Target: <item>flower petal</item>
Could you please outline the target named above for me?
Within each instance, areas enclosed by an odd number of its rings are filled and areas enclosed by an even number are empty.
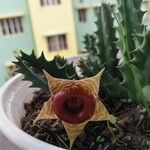
[[[99,88],[101,77],[105,69],[102,69],[98,74],[92,77],[84,79],[78,81],[81,85],[82,86],[87,90],[87,92],[91,93],[92,92],[97,98],[97,96],[99,92]]]
[[[66,88],[66,90],[70,88],[70,87],[76,83],[76,81],[74,80],[69,80],[65,79],[55,78],[51,76],[45,71],[43,70],[44,73],[47,79],[49,88],[51,95],[53,95],[58,92],[62,90],[65,90]]]
[[[88,121],[85,122],[81,124],[69,124],[65,122],[62,122],[64,126],[67,133],[68,137],[70,141],[70,150],[71,148],[72,147],[74,142],[81,132],[82,132]]]
[[[45,102],[43,107],[39,114],[34,121],[34,125],[38,120],[45,119],[58,119],[58,118],[54,113],[52,109],[52,97],[46,102]]]
[[[95,112],[93,116],[90,120],[91,121],[99,121],[110,120],[110,115],[103,103],[98,99],[97,99]]]

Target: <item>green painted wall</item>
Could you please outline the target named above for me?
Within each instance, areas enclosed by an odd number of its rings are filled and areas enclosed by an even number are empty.
[[[82,51],[80,50],[84,49],[85,45],[83,43],[84,38],[83,38],[86,33],[90,34],[94,32],[95,30],[96,32],[96,28],[95,21],[97,20],[97,16],[95,12],[95,10],[96,6],[100,6],[101,5],[101,1],[99,0],[73,0],[74,4],[73,3],[75,18],[76,26],[76,30],[78,46],[79,51]],[[80,22],[79,19],[78,10],[82,8],[86,8],[87,10],[87,21],[85,22]]]
[[[84,41],[84,37],[86,34],[90,34],[96,31],[96,27],[95,22],[97,19],[97,13],[95,12],[95,8],[101,6],[101,2],[103,1],[104,3],[115,4],[117,3],[117,0],[73,0],[74,13],[75,17],[76,27],[77,41],[78,45],[79,53],[83,51],[82,50],[86,47],[85,46],[83,42]],[[87,21],[85,22],[80,22],[79,19],[78,10],[82,8],[86,8],[87,10]]]
[[[1,28],[0,31],[0,85],[2,85],[5,81],[5,77],[7,76],[6,71],[6,64],[10,62],[14,59],[14,50],[21,49],[28,53],[34,48],[34,42],[32,37],[32,31],[31,27],[30,20],[27,3],[27,0],[0,0],[0,16],[22,12],[23,14],[23,20],[22,18],[24,32],[20,34],[16,35],[10,35],[4,36],[1,31]]]

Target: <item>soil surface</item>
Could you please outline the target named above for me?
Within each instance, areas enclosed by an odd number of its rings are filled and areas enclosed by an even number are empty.
[[[150,150],[150,118],[147,114],[145,110],[142,106],[130,103],[126,103],[120,100],[116,101],[106,99],[105,98],[103,102],[107,108],[112,114],[118,118],[116,125],[114,125],[108,122],[89,122],[84,130],[76,140],[71,150]],[[26,111],[26,115],[21,120],[23,130],[34,137],[51,144],[67,149],[69,148],[69,141],[66,133],[61,121],[59,120],[42,120],[38,121],[34,126],[33,122],[43,106],[43,103],[49,99],[50,95],[46,93],[40,91],[34,93],[34,97],[31,103],[25,103],[24,107]]]

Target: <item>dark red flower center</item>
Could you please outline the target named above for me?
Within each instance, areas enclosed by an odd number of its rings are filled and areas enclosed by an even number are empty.
[[[81,98],[75,97],[69,97],[64,104],[65,109],[68,110],[68,113],[75,113],[80,112],[83,108],[83,104],[82,100],[79,99]]]
[[[73,124],[77,124],[85,122],[87,120],[93,116],[95,108],[95,102],[93,96],[92,96],[85,92],[83,88],[79,87],[80,88],[72,88],[67,91],[60,91],[55,94],[54,97],[52,106],[53,110],[58,117],[62,120],[68,123]]]

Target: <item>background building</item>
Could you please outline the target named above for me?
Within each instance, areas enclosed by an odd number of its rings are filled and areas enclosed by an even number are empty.
[[[4,83],[5,79],[12,74],[12,70],[16,67],[11,63],[14,57],[14,51],[16,52],[21,49],[27,53],[31,53],[33,48],[38,57],[43,50],[47,59],[52,59],[56,55],[60,55],[66,57],[70,57],[75,56],[83,50],[85,46],[83,42],[85,34],[90,34],[96,31],[96,27],[95,23],[101,2],[101,0],[12,0],[0,0],[0,74],[1,72],[0,85]],[[115,0],[113,0],[106,0],[111,2]]]
[[[82,51],[83,50],[85,46],[83,42],[84,38],[83,38],[87,33],[90,34],[94,32],[95,30],[96,32],[96,27],[95,23],[101,2],[100,0],[73,0],[74,11],[76,26],[76,30],[77,38],[78,48],[81,53]]]
[[[31,27],[29,14],[28,9],[27,1],[25,0],[0,0],[0,75],[0,85],[4,82],[8,75],[6,70],[13,69],[13,65],[10,63],[13,58],[14,54],[14,50],[21,49],[22,49],[26,52],[28,52],[32,50],[35,47],[34,44],[32,33],[32,29]]]
[[[75,25],[74,18],[72,1],[68,0],[28,0],[29,7],[30,9],[30,13],[32,25],[34,36],[37,54],[40,55],[41,51],[44,51],[45,55],[47,59],[51,59],[53,56],[57,54],[62,55],[66,57],[77,55],[78,52],[77,47],[76,38]]]

